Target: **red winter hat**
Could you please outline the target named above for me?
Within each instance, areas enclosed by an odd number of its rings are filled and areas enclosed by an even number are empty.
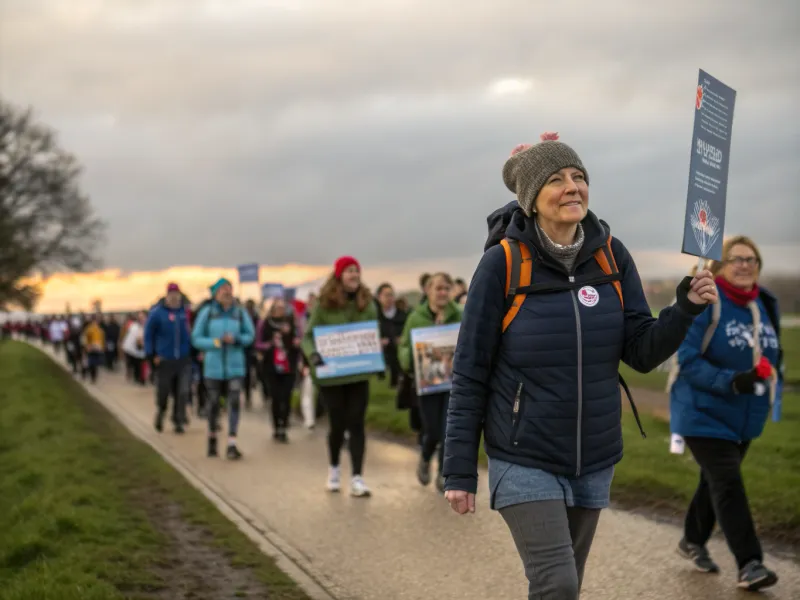
[[[342,256],[335,261],[334,266],[334,274],[335,278],[340,279],[344,270],[351,266],[355,265],[360,272],[360,264],[354,257],[350,256]]]
[[[167,288],[167,292],[174,292],[172,291],[180,292],[180,289],[177,283],[172,282],[168,284]]]

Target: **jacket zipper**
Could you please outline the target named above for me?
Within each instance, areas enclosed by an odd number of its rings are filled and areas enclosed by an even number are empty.
[[[179,358],[180,336],[180,317],[179,313],[176,313],[175,318],[175,358],[177,359]]]
[[[521,404],[521,395],[523,388],[523,383],[519,382],[513,403],[512,414],[512,442],[514,446],[518,446],[517,436],[517,432],[520,421],[519,416]]]
[[[227,380],[227,346],[229,345],[223,342],[222,347],[222,368],[223,380]],[[227,314],[223,316],[223,338],[227,333],[228,317]]]
[[[577,460],[576,477],[580,476],[581,472],[582,454],[582,443],[581,443],[582,429],[582,338],[580,314],[577,297],[575,290],[570,290],[575,314],[576,324],[577,346],[577,375],[578,397],[577,434],[576,451],[577,449]],[[569,275],[569,281],[574,282],[574,275]]]

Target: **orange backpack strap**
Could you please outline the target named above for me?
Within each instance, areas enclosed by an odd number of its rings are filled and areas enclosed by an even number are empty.
[[[501,330],[505,332],[519,311],[527,295],[526,293],[517,293],[517,289],[530,286],[532,279],[532,258],[529,248],[524,243],[506,238],[500,242],[504,249],[506,258],[506,276],[505,285],[506,311]]]
[[[609,236],[606,244],[597,250],[594,254],[596,260],[606,275],[617,275],[619,272],[611,247],[612,236]],[[624,302],[622,290],[621,281],[618,280],[611,282],[615,289],[620,299],[621,306],[624,311]]]

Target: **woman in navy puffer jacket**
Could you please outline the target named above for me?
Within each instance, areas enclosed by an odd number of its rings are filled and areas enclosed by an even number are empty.
[[[679,371],[671,390],[671,430],[682,437],[701,468],[700,481],[685,519],[684,538],[678,543],[678,551],[701,571],[715,573],[720,571],[705,549],[717,520],[739,565],[738,586],[750,590],[762,589],[777,583],[777,575],[762,565],[763,556],[750,511],[742,478],[741,464],[752,440],[762,434],[772,401],[778,391],[782,360],[779,339],[780,318],[775,297],[757,284],[762,262],[757,246],[748,237],[738,236],[723,244],[723,261],[712,266],[720,293],[719,311],[707,311],[695,321],[677,354]]]
[[[716,289],[708,270],[683,280],[677,291],[677,303],[653,319],[632,257],[620,241],[611,237],[609,227],[588,210],[588,175],[578,155],[568,146],[547,135],[539,145],[515,149],[502,171],[506,185],[518,199],[489,217],[490,237],[469,288],[456,349],[446,434],[444,468],[446,498],[458,514],[474,512],[480,435],[483,430],[489,462],[490,505],[505,519],[522,559],[531,598],[569,600],[578,598],[585,564],[602,508],[607,507],[614,466],[622,457],[621,403],[618,369],[621,360],[640,372],[651,371],[676,351],[697,314],[716,299]],[[532,271],[532,287],[522,274]]]

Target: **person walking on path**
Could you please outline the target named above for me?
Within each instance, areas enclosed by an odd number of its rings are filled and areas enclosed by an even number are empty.
[[[397,387],[401,373],[401,369],[398,358],[398,348],[407,315],[406,313],[397,309],[394,290],[390,283],[383,283],[377,289],[375,297],[377,305],[381,342],[383,346],[384,359],[389,373],[389,387],[393,389]]]
[[[182,295],[179,286],[171,282],[167,288],[166,296],[158,302],[150,312],[144,330],[144,353],[156,368],[156,406],[155,427],[160,433],[163,429],[163,421],[167,408],[169,396],[174,395],[171,418],[175,433],[183,434],[191,382],[191,333]],[[172,395],[173,389],[178,393]]]
[[[260,357],[260,374],[267,379],[267,386],[272,394],[273,439],[284,443],[288,442],[287,430],[289,421],[291,398],[297,378],[298,366],[300,359],[300,340],[297,336],[296,325],[292,314],[288,312],[285,300],[281,298],[273,298],[265,302],[262,315],[257,328],[256,335],[255,349]]]
[[[763,262],[756,244],[748,237],[737,235],[724,243],[722,263],[713,263],[712,270],[720,295],[718,310],[706,312],[695,321],[677,353],[678,374],[670,390],[672,432],[682,437],[700,467],[700,481],[685,517],[684,533],[677,550],[701,572],[718,573],[719,568],[709,555],[706,545],[717,521],[738,564],[738,586],[752,592],[774,585],[778,580],[777,575],[763,565],[763,554],[749,506],[741,466],[752,441],[760,436],[782,379],[782,353],[780,341],[780,316],[775,296],[757,283]]]
[[[427,302],[421,303],[407,318],[401,338],[398,355],[401,368],[414,380],[414,371],[413,348],[411,334],[414,329],[457,323],[461,321],[461,309],[451,297],[452,279],[448,274],[439,272],[432,275],[428,280],[426,287]],[[416,473],[419,482],[426,487],[431,481],[431,460],[438,447],[438,466],[436,486],[440,493],[444,493],[444,478],[442,474],[444,459],[444,439],[450,391],[418,396],[418,404],[422,421],[422,445],[419,462]]]
[[[341,490],[340,454],[346,431],[349,436],[349,449],[352,465],[351,495],[357,497],[369,497],[371,493],[363,478],[363,470],[366,444],[365,419],[369,395],[369,382],[371,374],[350,375],[316,380],[316,368],[324,363],[315,346],[313,332],[316,327],[377,320],[377,309],[369,289],[362,283],[360,265],[354,257],[344,256],[335,261],[334,270],[320,291],[320,297],[314,307],[303,337],[303,350],[312,366],[312,376],[320,387],[324,402],[329,414],[330,429],[328,434],[329,462],[327,489],[333,493]]]
[[[84,329],[81,336],[81,345],[84,351],[86,363],[84,373],[88,373],[92,383],[96,383],[99,369],[104,363],[105,335],[100,323],[102,317],[98,314],[90,317],[87,325]]]
[[[108,370],[113,371],[116,369],[116,365],[119,354],[117,345],[120,337],[120,325],[114,315],[107,315],[103,325],[105,336],[105,365]]]
[[[143,364],[145,356],[144,343],[144,328],[147,318],[147,313],[140,311],[132,321],[128,325],[125,331],[122,343],[122,350],[126,357],[126,365],[132,376],[135,383],[143,386],[146,385],[146,381],[143,370]]]
[[[203,355],[203,368],[207,395],[209,427],[207,456],[218,457],[217,438],[221,396],[225,396],[228,413],[228,444],[226,454],[228,459],[236,460],[242,457],[236,442],[240,415],[242,384],[247,366],[245,348],[253,343],[255,335],[253,323],[247,311],[234,300],[231,283],[226,278],[221,278],[210,287],[212,299],[199,309],[192,333],[192,343]]]
[[[516,147],[503,167],[503,182],[518,198],[488,217],[489,235],[483,256],[470,283],[456,350],[445,443],[445,496],[453,510],[462,515],[474,512],[479,444],[483,432],[489,463],[490,506],[499,512],[510,529],[528,580],[529,599],[578,599],[585,567],[602,508],[608,507],[614,466],[622,457],[621,398],[620,360],[639,372],[649,372],[677,350],[693,321],[717,296],[712,276],[706,269],[678,284],[677,303],[652,317],[634,261],[625,246],[610,234],[609,226],[588,209],[588,174],[577,153],[553,134],[544,134],[541,143]]]

